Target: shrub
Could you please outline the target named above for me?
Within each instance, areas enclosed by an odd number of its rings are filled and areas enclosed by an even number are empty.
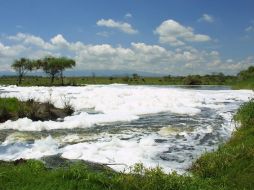
[[[67,115],[71,115],[74,111],[74,108],[70,101],[70,98],[66,97],[66,95],[63,95],[61,98],[62,102],[64,106],[64,111]]]
[[[245,126],[253,125],[254,123],[254,99],[253,99],[248,102],[241,105],[236,114],[234,118],[236,121],[241,122],[242,125]]]
[[[18,107],[17,114],[18,118],[22,118],[27,116],[27,111],[28,111],[25,106],[24,104],[20,104]]]
[[[5,105],[1,105],[0,110],[0,122],[3,122],[11,118],[11,115],[9,111],[8,111],[6,106]]]
[[[200,76],[196,75],[198,76],[193,76],[195,75],[191,76],[187,76],[183,81],[184,84],[187,85],[201,85],[202,83],[201,78],[200,80]]]

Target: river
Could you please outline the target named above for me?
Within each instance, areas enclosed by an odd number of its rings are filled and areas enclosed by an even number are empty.
[[[190,88],[183,86],[133,86],[117,84],[113,85],[90,85],[82,87],[30,87],[0,86],[0,97],[16,97],[21,100],[34,99],[41,102],[50,101],[57,107],[63,107],[64,102],[69,102],[75,109],[74,114],[59,121],[34,122],[29,119],[25,118],[0,124],[0,160],[15,160],[21,158],[30,158],[39,159],[45,156],[57,155],[69,159],[78,159],[107,164],[117,171],[128,171],[129,167],[136,163],[142,163],[147,167],[153,167],[160,166],[166,172],[176,171],[182,173],[204,152],[214,150],[222,143],[229,139],[236,126],[232,119],[238,107],[253,96],[253,92],[249,90],[231,90],[227,87],[215,86],[198,86]]]

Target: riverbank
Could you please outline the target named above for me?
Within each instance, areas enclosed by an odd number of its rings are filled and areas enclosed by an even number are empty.
[[[94,85],[117,84],[140,85],[184,85],[188,86],[197,85],[209,85],[228,86],[234,89],[254,89],[254,78],[252,77],[247,79],[241,80],[234,76],[228,76],[222,77],[210,75],[206,76],[202,76],[172,77],[140,77],[136,78],[130,77],[64,77],[64,86],[75,86]],[[28,76],[23,78],[22,84],[19,86],[52,86],[48,78],[39,76]],[[2,76],[0,79],[0,85],[17,85],[17,81],[16,77],[12,76]],[[53,86],[63,86],[62,81],[58,78],[56,78]]]
[[[118,173],[108,169],[95,169],[81,161],[76,161],[67,165],[53,169],[47,167],[40,161],[31,160],[19,162],[0,162],[0,187],[3,189],[90,189],[148,189],[175,189],[183,189],[253,189],[254,185],[254,147],[254,102],[251,101],[242,105],[239,109],[234,119],[242,125],[236,130],[229,141],[225,144],[220,146],[218,150],[214,152],[204,154],[194,163],[190,169],[191,177],[187,175],[179,175],[175,173],[169,174],[163,173],[161,169],[157,168],[153,169],[146,169],[140,164],[135,166],[130,174]]]
[[[57,108],[49,101],[44,103],[40,103],[35,101],[31,99],[27,101],[19,101],[18,99],[14,98],[0,98],[0,123],[2,123],[8,120],[17,120],[17,119],[26,117],[32,120],[33,121],[39,121],[55,120],[60,119],[72,114],[74,110],[72,109],[71,105],[66,105],[63,109]]]
[[[111,76],[107,77],[100,76],[68,77],[64,77],[64,85],[68,86],[74,86],[78,85],[79,86],[93,84],[112,84],[117,83],[121,84],[138,85],[229,85],[235,83],[238,77],[232,76],[211,75],[201,76],[197,75],[189,76],[175,76],[153,77],[146,77],[135,75],[131,76]],[[36,76],[27,76],[22,79],[21,86],[52,86],[48,77]],[[0,79],[0,85],[17,85],[17,78],[14,76],[2,76]],[[60,78],[56,78],[53,85],[56,86],[62,86],[62,82]]]

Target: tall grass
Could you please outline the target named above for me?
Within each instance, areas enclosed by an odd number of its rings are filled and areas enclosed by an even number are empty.
[[[19,101],[15,98],[0,98],[0,122],[6,121],[7,120],[13,117],[13,112],[15,112],[19,109],[20,105]]]

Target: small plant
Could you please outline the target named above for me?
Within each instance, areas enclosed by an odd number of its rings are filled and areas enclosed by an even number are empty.
[[[70,98],[65,95],[62,95],[61,98],[62,103],[64,106],[64,112],[68,115],[69,115],[73,114],[74,110],[74,107],[72,106]]]
[[[5,105],[1,105],[0,110],[0,122],[3,122],[11,118],[11,115],[9,111],[8,111],[6,106]]]
[[[24,104],[20,104],[18,107],[17,114],[18,118],[23,118],[27,116],[27,109],[25,109],[25,105]]]
[[[37,114],[38,106],[35,104],[31,104],[28,111],[28,115],[27,116],[31,119],[35,121],[38,120]]]

